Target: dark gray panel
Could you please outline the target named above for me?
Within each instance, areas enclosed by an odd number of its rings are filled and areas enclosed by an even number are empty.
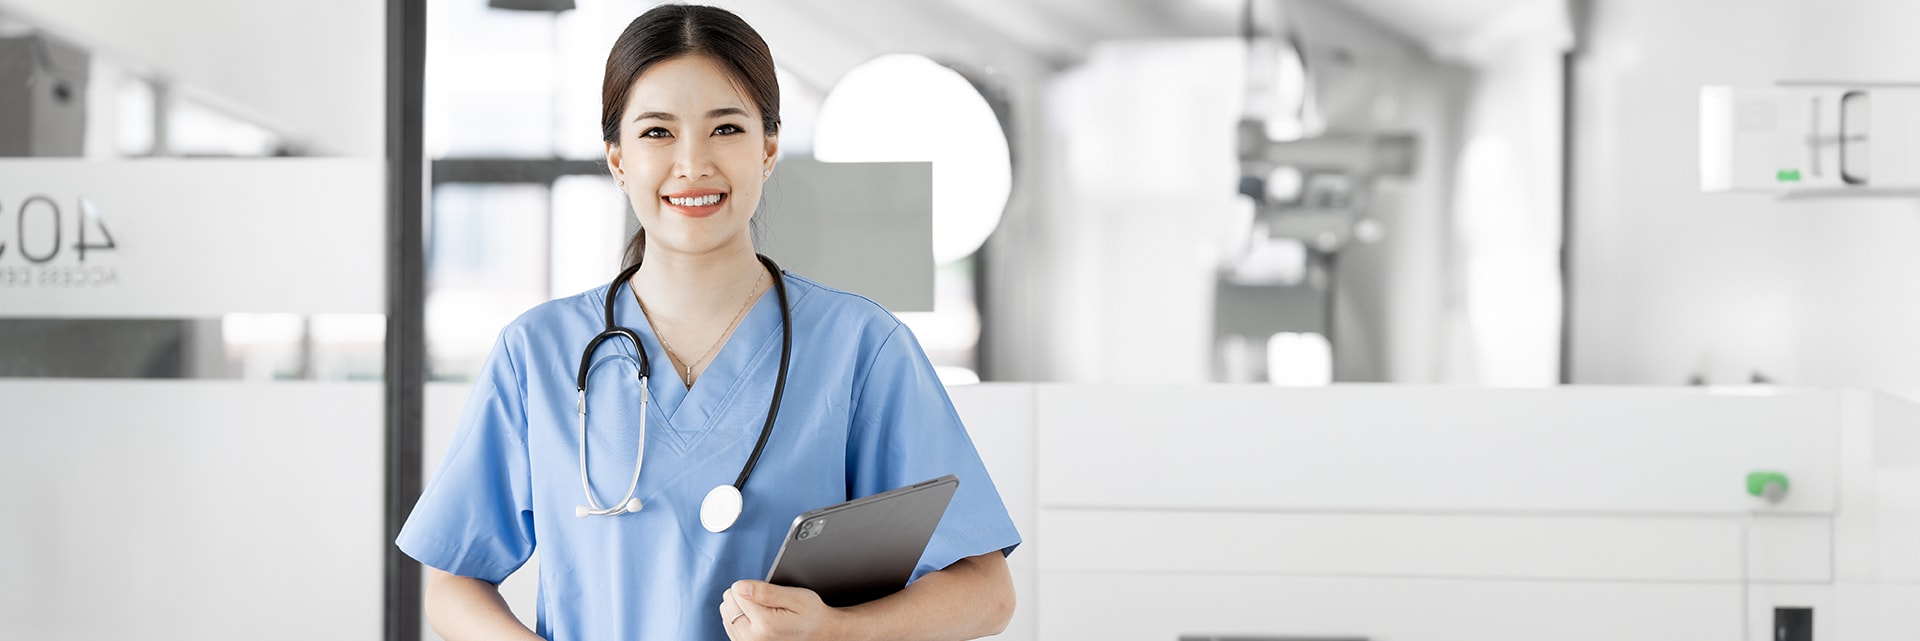
[[[926,162],[884,163],[830,163],[791,159],[781,161],[766,187],[756,219],[761,226],[757,249],[779,261],[783,268],[833,287],[867,296],[893,311],[931,311],[933,307],[932,204],[932,165]]]
[[[1328,333],[1326,318],[1327,301],[1321,292],[1305,284],[1294,286],[1240,285],[1221,281],[1217,284],[1214,322],[1214,336],[1238,335],[1262,340],[1276,333],[1290,331]]]
[[[0,318],[0,377],[89,378],[145,378],[168,379],[195,377],[191,356],[195,325],[211,324],[217,331],[218,319],[32,319]]]
[[[428,161],[425,156],[423,124],[427,25],[427,0],[387,0],[386,154],[390,169],[388,210],[386,376],[385,522],[380,543],[385,554],[383,638],[387,641],[418,641],[422,634],[422,567],[393,543],[423,489],[423,414],[427,357],[424,325],[425,263],[424,219],[426,210]]]
[[[30,318],[0,318],[0,378],[155,379],[237,379],[290,381],[313,380],[376,380],[382,377],[382,342],[353,339],[331,342],[318,341],[314,330],[329,314],[280,319],[273,338],[247,337],[260,322],[259,318],[124,318],[120,319]],[[226,322],[239,322],[241,336],[229,343]]]

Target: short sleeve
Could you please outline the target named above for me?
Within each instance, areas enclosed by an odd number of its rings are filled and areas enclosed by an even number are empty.
[[[997,550],[1008,555],[1022,541],[1005,506],[972,441],[924,352],[908,328],[898,325],[879,346],[854,399],[852,429],[848,444],[849,497],[858,498],[954,473],[960,480],[958,488],[911,578],[915,581],[927,573],[943,569],[961,559]]]
[[[454,438],[432,482],[426,487],[395,542],[409,556],[424,564],[455,575],[471,577],[498,584],[527,561],[535,548],[522,380],[503,333],[481,371],[459,419]]]

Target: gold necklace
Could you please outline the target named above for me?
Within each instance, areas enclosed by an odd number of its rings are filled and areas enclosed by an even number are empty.
[[[748,291],[741,307],[727,327],[697,360],[690,362],[680,358],[670,346],[657,325],[653,327],[656,336],[665,350],[673,360],[677,360],[685,365],[684,384],[689,390],[693,382],[693,369],[707,358],[730,334],[750,306],[754,296],[765,276],[764,270],[756,279]],[[636,294],[636,298],[644,314],[651,318],[643,301]]]

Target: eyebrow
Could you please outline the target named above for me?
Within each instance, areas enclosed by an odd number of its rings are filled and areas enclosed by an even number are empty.
[[[742,108],[736,107],[726,107],[709,111],[705,116],[709,119],[715,119],[727,116],[748,116],[748,112]],[[672,122],[678,120],[677,116],[670,113],[659,111],[648,111],[638,115],[633,121],[656,119]]]

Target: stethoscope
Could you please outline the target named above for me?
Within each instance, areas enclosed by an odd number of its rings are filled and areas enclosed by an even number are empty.
[[[641,266],[636,264],[623,270],[609,286],[605,303],[605,329],[591,340],[582,356],[577,379],[577,406],[581,480],[588,504],[577,506],[575,513],[577,517],[618,515],[639,512],[642,508],[640,500],[634,496],[644,454],[650,394],[648,390],[649,356],[635,331],[614,324],[614,306],[621,283],[628,282]],[[591,488],[587,475],[586,390],[593,353],[602,342],[615,337],[624,337],[632,343],[638,355],[637,362],[641,394],[640,430],[633,476],[625,498],[612,507],[600,507]],[[780,301],[783,333],[781,359],[773,395],[759,439],[745,465],[732,485],[716,486],[702,501],[700,517],[704,528],[716,533],[727,530],[736,522],[743,509],[742,490],[767,443],[780,406],[791,355],[793,331],[782,272],[772,260],[762,254],[757,258],[773,276],[773,286]]]

